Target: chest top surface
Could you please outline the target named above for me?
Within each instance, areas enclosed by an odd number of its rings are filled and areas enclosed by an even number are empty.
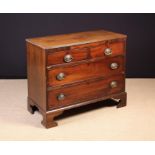
[[[49,49],[62,47],[71,46],[82,44],[91,43],[101,41],[111,40],[120,39],[126,38],[126,35],[112,32],[103,30],[97,30],[93,31],[82,32],[66,34],[59,35],[55,35],[42,37],[32,38],[26,39],[26,41],[31,43],[32,44],[40,47],[44,49]]]

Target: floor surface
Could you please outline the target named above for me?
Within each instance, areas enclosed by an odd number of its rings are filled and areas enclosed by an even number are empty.
[[[126,86],[126,90],[128,94],[127,106],[122,108],[117,109],[115,106],[102,106],[102,102],[97,104],[80,108],[76,110],[69,112],[62,117],[57,120],[59,126],[49,129],[45,129],[41,124],[42,117],[37,111],[33,116],[28,112],[26,107],[27,89],[27,80],[0,80],[0,140],[155,140],[155,79],[127,79]]]

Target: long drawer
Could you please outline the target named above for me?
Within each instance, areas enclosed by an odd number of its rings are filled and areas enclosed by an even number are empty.
[[[54,109],[59,107],[63,107],[69,105],[74,104],[85,101],[98,98],[104,97],[104,96],[116,93],[120,93],[120,92],[124,91],[125,83],[125,79],[123,74],[119,74],[121,75],[110,76],[112,77],[100,78],[91,80],[77,84],[68,85],[58,88],[52,89],[48,91],[48,109]]]
[[[79,81],[82,81],[96,77],[104,77],[124,72],[124,57],[122,56],[118,56],[116,57],[105,59],[100,59],[96,61],[89,61],[84,63],[76,64],[69,65],[56,67],[52,68],[47,71],[48,82],[48,86],[54,86],[67,84]]]

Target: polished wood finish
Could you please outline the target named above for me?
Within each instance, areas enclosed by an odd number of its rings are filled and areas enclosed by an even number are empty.
[[[56,52],[49,52],[47,60],[47,64],[48,66],[56,64],[61,64],[65,63],[64,60],[65,55],[69,54],[73,56],[73,58],[72,62],[74,62],[82,60],[86,60],[88,58],[89,54],[89,50],[86,48],[82,48],[80,49],[76,49],[69,51],[71,50],[67,50]]]
[[[94,61],[90,61],[84,62],[79,64],[75,63],[71,65],[55,67],[49,70],[48,71],[48,85],[51,86],[59,85],[81,81],[89,79],[95,77],[103,77],[120,73],[123,73],[124,71],[124,58],[121,56],[117,57],[115,57],[108,59],[101,59]],[[63,73],[65,74],[65,78],[63,80],[59,81],[56,77],[59,73]],[[110,68],[111,63],[112,63],[115,62],[119,64],[118,69],[113,70],[113,69]]]
[[[27,45],[27,62],[28,84],[28,103],[27,107],[28,111],[32,114],[37,110],[39,110],[43,116],[42,124],[47,128],[57,126],[57,124],[54,120],[54,118],[62,114],[64,110],[70,109],[100,101],[108,99],[112,99],[118,102],[117,107],[122,107],[126,105],[125,78],[125,65],[126,35],[111,32],[103,30],[99,30],[95,31],[91,31],[61,35],[42,37],[38,38],[26,39]],[[67,63],[64,58],[67,55],[71,55],[72,59]],[[112,63],[118,63],[118,68],[114,69],[110,68]],[[105,51],[108,47],[112,52],[108,55],[105,54]],[[64,73],[65,76],[61,79],[57,78],[60,73]]]
[[[120,74],[116,76],[106,77],[107,78],[92,79],[88,81],[78,83],[75,83],[67,87],[57,88],[50,90],[48,94],[48,107],[49,109],[53,109],[69,105],[74,104],[85,101],[97,98],[100,98],[104,96],[109,95],[116,93],[120,93],[120,92],[124,91],[124,77],[123,73],[121,76]],[[110,86],[110,82],[113,81],[117,81],[118,86],[114,88],[111,88]],[[64,100],[59,100],[58,101],[57,96],[62,93],[66,96],[65,97]],[[81,90],[83,91],[78,91]]]
[[[72,62],[76,62],[82,60],[88,60],[94,58],[107,57],[111,57],[119,55],[123,55],[124,53],[124,39],[113,42],[108,41],[104,42],[94,43],[81,45],[77,46],[73,46],[69,48],[67,48],[63,50],[60,47],[60,50],[47,50],[48,52],[47,60],[47,64],[48,66],[57,64],[61,64],[66,63],[64,60],[65,55],[69,54],[72,55],[73,59]],[[106,56],[104,53],[104,52],[106,48],[110,48],[112,50],[112,54],[110,56]]]
[[[43,124],[41,125],[43,125],[47,128],[49,128],[57,126],[57,122],[54,121],[54,118],[62,114],[63,112],[63,110],[60,110],[58,111],[48,113],[47,111],[47,113],[43,113],[43,119],[41,123]]]
[[[31,44],[27,42],[27,67],[28,85],[28,97],[36,102],[39,107],[45,111],[46,111],[46,76],[46,67],[45,52],[40,47],[34,46]]]
[[[122,39],[126,38],[126,35],[121,34],[108,31],[102,30],[98,30],[94,31],[82,32],[68,34],[58,35],[49,36],[43,37],[34,38],[26,39],[26,41],[31,43],[44,49],[62,48],[70,46],[74,46],[76,45],[92,43],[101,41],[114,40]]]

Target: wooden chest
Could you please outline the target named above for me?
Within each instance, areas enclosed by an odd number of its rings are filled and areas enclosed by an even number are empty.
[[[88,104],[103,100],[110,99],[116,100],[118,102],[117,107],[122,107],[126,105],[125,78],[125,61],[126,39],[126,35],[111,32],[103,30],[96,30],[98,31],[93,31],[76,33],[59,35],[42,37],[36,38],[26,39],[27,49],[27,62],[28,84],[28,110],[33,114],[35,110],[39,110],[43,116],[42,124],[47,128],[53,127],[57,125],[57,124],[54,120],[55,117],[63,113],[63,111],[69,109],[74,108]]]

